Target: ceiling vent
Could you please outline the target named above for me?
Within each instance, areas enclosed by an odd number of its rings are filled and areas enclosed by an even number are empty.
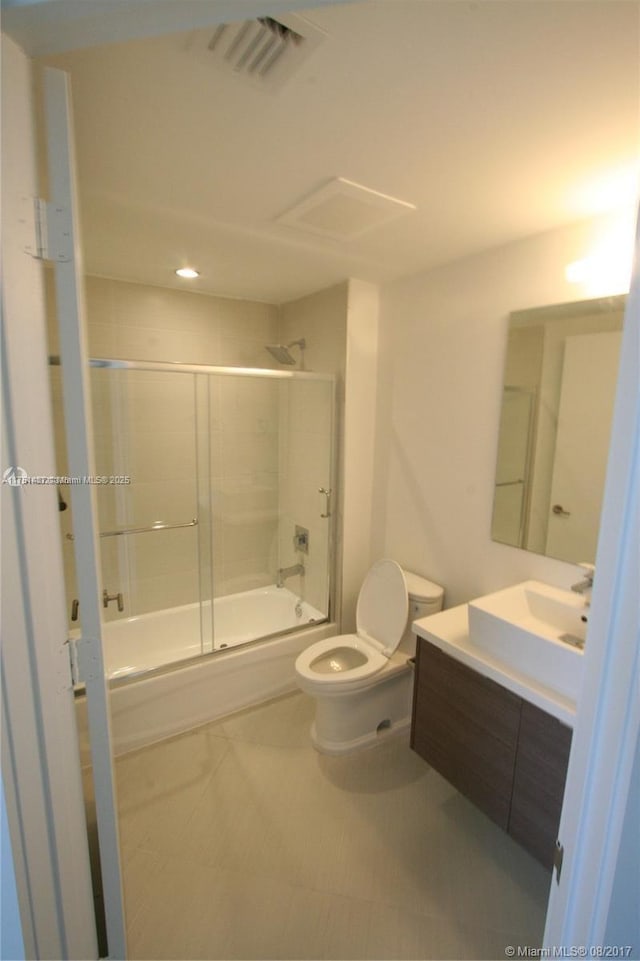
[[[386,195],[343,178],[334,178],[277,218],[277,222],[328,238],[341,241],[351,241],[370,230],[417,209],[413,204]]]
[[[190,35],[187,43],[188,49],[198,53],[210,63],[246,78],[265,89],[278,89],[297,71],[324,37],[324,32],[304,17],[293,15],[286,15],[277,20],[271,17],[261,17],[254,20],[219,25],[213,32],[209,29],[195,31]]]

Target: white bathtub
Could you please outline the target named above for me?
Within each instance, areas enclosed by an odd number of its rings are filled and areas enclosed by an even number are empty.
[[[134,674],[145,673],[174,662],[244,644],[250,641],[276,635],[325,620],[323,614],[285,588],[270,586],[218,598],[213,601],[213,623],[211,619],[211,601],[205,602],[201,607],[196,603],[109,622],[103,626],[103,639],[107,674],[111,680]]]
[[[107,672],[112,681],[110,695],[113,746],[116,754],[121,754],[205,723],[250,705],[296,689],[294,663],[299,653],[312,643],[336,633],[338,628],[332,622],[316,623],[323,615],[285,589],[268,587],[214,600],[215,643],[213,652],[194,661],[184,660],[201,654],[200,627],[200,606],[195,604],[111,622],[104,625],[103,639]],[[81,743],[86,745],[86,706],[83,698],[77,698]],[[279,635],[251,644],[246,642],[266,635]],[[206,618],[211,611],[204,604]]]

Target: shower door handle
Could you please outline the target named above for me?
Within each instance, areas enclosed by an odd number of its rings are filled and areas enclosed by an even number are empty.
[[[321,487],[318,492],[325,495],[326,501],[325,513],[320,514],[321,518],[327,518],[331,516],[331,498],[332,490],[329,488]]]

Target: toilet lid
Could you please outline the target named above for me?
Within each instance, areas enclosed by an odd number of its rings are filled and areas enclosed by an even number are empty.
[[[359,594],[356,613],[357,632],[388,657],[395,651],[404,633],[408,618],[408,593],[403,571],[395,561],[384,558],[372,566],[364,581]]]

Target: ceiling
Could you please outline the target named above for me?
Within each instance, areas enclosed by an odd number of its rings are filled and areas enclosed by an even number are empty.
[[[78,50],[46,60],[72,74],[85,262],[89,273],[279,304],[352,276],[380,283],[602,212],[624,198],[604,190],[619,175],[637,169],[640,138],[639,40],[640,3],[624,0],[370,0],[322,7],[284,16],[320,40],[309,56],[277,90],[260,87],[205,51],[212,28]],[[288,210],[338,177],[406,203],[396,217],[348,238],[337,239],[279,220]],[[201,271],[197,281],[180,281],[172,271],[186,263]]]

